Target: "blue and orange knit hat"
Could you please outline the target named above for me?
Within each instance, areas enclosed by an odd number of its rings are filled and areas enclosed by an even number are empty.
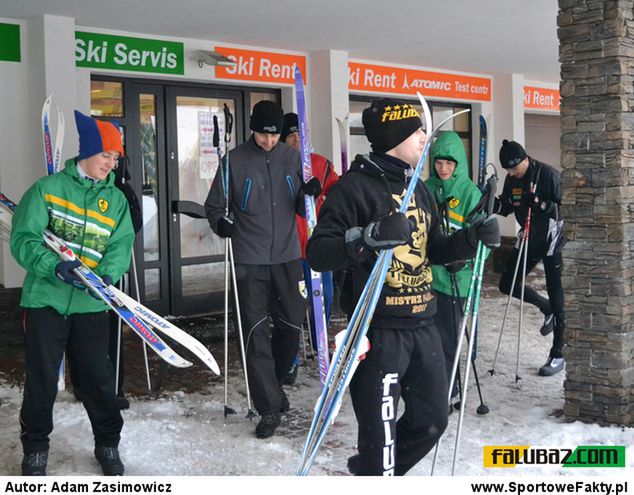
[[[112,122],[97,120],[83,114],[76,110],[74,110],[76,125],[79,136],[79,152],[78,159],[81,160],[106,151],[115,151],[119,152],[120,156],[124,156],[124,151],[121,137],[121,133],[117,124]]]

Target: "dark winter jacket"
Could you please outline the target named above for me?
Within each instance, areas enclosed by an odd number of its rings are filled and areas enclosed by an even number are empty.
[[[562,225],[563,221],[560,217],[560,208],[562,196],[561,173],[551,166],[533,159],[529,157],[529,166],[523,178],[506,177],[502,193],[499,198],[499,207],[496,213],[505,216],[513,212],[517,221],[523,230],[528,210],[528,199],[531,183],[537,180],[535,193],[541,202],[532,206],[531,222],[529,243],[544,242],[550,237],[549,232],[556,228],[556,224]]]
[[[342,290],[342,306],[350,316],[358,300],[376,260],[376,252],[351,250],[345,240],[346,232],[353,227],[364,227],[398,209],[402,195],[406,189],[408,165],[401,161],[383,154],[372,153],[368,156],[357,155],[350,169],[331,189],[321,209],[317,226],[307,245],[307,259],[313,270],[322,271],[347,269],[347,277]],[[431,264],[473,257],[476,246],[471,246],[467,240],[466,231],[460,231],[450,237],[442,234],[435,203],[427,187],[419,180],[406,214],[416,224],[410,244],[396,248],[372,321],[372,326],[380,328],[410,328],[426,324],[436,311],[435,297],[431,285],[432,279]]]
[[[430,177],[426,183],[437,203],[441,217],[445,219],[446,226],[445,230],[449,233],[468,226],[467,218],[478,203],[482,195],[478,188],[469,177],[467,159],[463,144],[458,134],[452,131],[442,133],[432,146],[430,150]],[[433,273],[433,290],[452,296],[451,278],[446,268],[441,265],[434,265],[432,269]],[[449,179],[443,181],[439,178],[434,165],[435,160],[440,158],[452,160],[457,163],[455,171]],[[466,298],[472,271],[471,266],[467,264],[455,274],[460,296]]]
[[[300,190],[301,184],[300,174],[301,160],[299,152],[283,143],[278,143],[271,151],[266,152],[256,144],[253,137],[229,152],[229,211],[235,225],[235,232],[232,237],[235,259],[236,263],[264,265],[280,264],[301,258],[301,252],[295,222],[295,214],[303,200]],[[211,228],[216,232],[218,220],[225,215],[225,200],[219,167],[205,203],[206,214]]]

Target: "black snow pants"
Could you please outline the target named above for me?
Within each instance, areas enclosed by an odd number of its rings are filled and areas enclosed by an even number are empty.
[[[277,265],[258,265],[236,264],[236,273],[248,372],[250,392],[256,409],[260,415],[279,412],[282,400],[281,384],[291,366],[298,349],[301,326],[304,320],[306,308],[306,293],[301,259]],[[269,315],[273,323],[273,329],[270,328]]]
[[[76,314],[64,317],[51,308],[30,308],[25,311],[24,323],[26,360],[26,377],[23,402],[20,414],[21,438],[25,454],[49,449],[49,435],[53,429],[53,407],[57,391],[58,372],[64,351],[72,354],[72,360],[80,377],[84,406],[91,422],[95,444],[118,447],[123,423],[114,392],[114,371],[108,356],[109,316],[107,312]]]
[[[432,449],[446,428],[448,415],[447,380],[441,339],[435,326],[431,323],[427,326],[410,329],[384,329],[370,328],[368,335],[371,347],[365,358],[360,364],[351,382],[350,388],[353,405],[358,424],[359,468],[355,475],[404,475]],[[399,397],[403,399],[405,409],[403,414],[397,422]]]

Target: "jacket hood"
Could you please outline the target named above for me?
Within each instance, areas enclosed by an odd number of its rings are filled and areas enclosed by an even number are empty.
[[[430,177],[429,182],[434,190],[439,189],[441,185],[443,190],[450,191],[457,181],[464,180],[470,180],[469,177],[466,153],[462,141],[457,133],[453,131],[446,131],[441,133],[437,140],[432,145],[430,151]],[[457,166],[451,178],[443,181],[439,178],[434,165],[435,160],[439,158],[449,159],[456,162]]]

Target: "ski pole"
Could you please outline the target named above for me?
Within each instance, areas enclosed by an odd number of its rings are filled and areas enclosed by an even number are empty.
[[[229,238],[228,246],[229,248],[229,259],[230,263],[236,312],[236,316],[238,324],[238,330],[240,342],[240,347],[244,374],[247,399],[247,405],[248,409],[246,418],[250,419],[258,416],[258,414],[252,409],[246,357],[246,352],[243,335],[239,300],[237,282],[235,272],[235,265],[231,239]]]
[[[495,373],[495,368],[500,347],[501,343],[502,335],[505,327],[513,293],[515,288],[515,284],[524,247],[525,240],[523,236],[521,237],[519,246],[518,255],[515,267],[510,290],[502,323],[500,330],[492,367],[488,372],[493,376]]]
[[[132,275],[134,284],[135,294],[136,299],[140,304],[141,298],[138,277],[135,252],[133,247],[131,254]],[[147,344],[143,341],[143,347],[144,363],[146,375],[146,380],[148,391],[152,391],[151,377],[149,368]],[[126,182],[126,170],[129,160],[127,157],[120,161],[123,168],[121,172],[121,178],[122,184]],[[119,339],[117,354],[120,355],[121,337],[121,327],[122,319],[119,318]],[[117,371],[117,385],[118,383],[118,369]],[[129,278],[128,280],[128,284],[130,287]],[[128,291],[131,292],[129,286]]]
[[[258,416],[252,409],[246,358],[239,300],[237,281],[235,273],[235,263],[231,238],[227,237],[225,241],[225,417],[229,414],[235,414],[235,410],[227,406],[228,400],[228,323],[229,301],[229,272],[231,275],[233,292],[240,351],[244,374],[247,399],[247,418],[252,418]],[[233,121],[233,117],[227,105],[224,103],[225,133],[224,131],[225,153],[224,161],[222,160],[220,152],[218,120],[215,115],[213,119],[214,126],[213,143],[216,148],[220,162],[221,183],[223,188],[225,203],[225,216],[229,216],[229,146]]]
[[[135,292],[136,297],[139,303],[141,299],[138,279],[138,275],[134,250],[132,250],[132,269]],[[148,391],[151,391],[151,380],[149,367],[147,345],[143,340],[143,348],[144,360],[146,375],[146,379]]]
[[[478,393],[480,404],[476,410],[477,414],[482,415],[488,414],[489,410],[488,406],[484,403],[482,391],[475,361],[474,353],[470,355],[470,360]],[[465,314],[460,303],[461,298],[455,275],[454,273],[450,274],[452,281],[452,287],[455,287],[456,295],[458,302],[458,306],[461,314]],[[473,334],[473,332],[470,336],[469,332],[465,332],[468,344]],[[476,320],[476,327],[474,331],[477,331],[477,317]]]
[[[115,395],[118,395],[119,389],[119,382],[120,364],[121,354],[122,332],[122,322],[121,318],[118,318],[117,325],[117,344],[116,355],[115,378]],[[125,290],[124,285],[124,277],[122,277],[119,282],[119,288],[122,292]]]
[[[469,316],[471,313],[475,290],[477,268],[479,265],[479,259],[482,255],[481,244],[479,242],[476,254],[476,260],[474,269],[472,272],[465,307],[460,326],[460,330],[458,338],[458,343],[453,363],[449,384],[449,390],[451,390],[456,379],[462,346],[462,344],[465,334]],[[436,444],[432,464],[430,475],[433,475],[442,438],[442,436]],[[450,403],[450,397],[447,400],[449,407]],[[461,408],[464,401],[464,399],[461,404]]]
[[[517,349],[515,382],[517,383],[521,378],[519,375],[519,367],[521,334],[523,326],[524,300],[526,278],[527,258],[531,225],[532,209],[532,203],[529,203],[523,236],[525,239],[525,243],[523,257],[523,266],[521,291],[520,308]],[[537,171],[535,180],[530,183],[529,190],[534,197],[541,170],[541,166]]]
[[[233,408],[229,407],[228,402],[228,344],[229,322],[229,248],[229,236],[224,239],[225,248],[224,259],[224,416],[225,418],[229,415],[238,413]],[[221,155],[218,120],[217,115],[213,115],[213,145],[216,149],[218,158],[221,177],[221,183],[225,200],[225,216],[227,216],[229,211],[228,198],[228,179],[224,170],[224,164]]]
[[[480,240],[477,248],[474,266],[472,272],[464,310],[462,316],[456,354],[454,358],[450,380],[449,390],[453,389],[453,384],[455,380],[461,353],[463,337],[467,336],[468,348],[466,359],[470,360],[473,355],[474,339],[470,339],[467,329],[468,320],[471,316],[472,336],[477,323],[484,265],[488,250]],[[465,410],[470,366],[467,363],[465,367],[464,390],[460,406],[460,410],[452,470],[453,476],[459,445],[460,433]],[[497,176],[492,176],[488,181],[487,186],[490,191],[489,200],[485,210],[487,218],[492,213],[497,181]],[[432,464],[431,473],[433,476],[442,436],[436,444]],[[486,410],[485,415],[489,408],[482,404]],[[472,362],[474,370],[476,365]]]
[[[477,323],[482,282],[482,277],[487,248],[480,242],[479,256],[476,257],[477,262],[473,272],[477,271],[477,282],[475,285],[475,299],[473,304],[471,320],[471,335],[475,330],[475,326]],[[470,367],[466,364],[465,371],[463,400],[461,404],[460,412],[457,429],[451,475],[454,476],[456,463],[459,451],[461,434],[465,411]],[[474,339],[469,339],[467,354],[467,359],[469,359],[473,351]]]
[[[313,362],[315,356],[314,351],[315,347],[314,344],[313,335],[313,331],[310,317],[310,313],[308,309],[306,311],[306,319],[308,330],[308,337],[310,348],[310,353],[309,357]]]

